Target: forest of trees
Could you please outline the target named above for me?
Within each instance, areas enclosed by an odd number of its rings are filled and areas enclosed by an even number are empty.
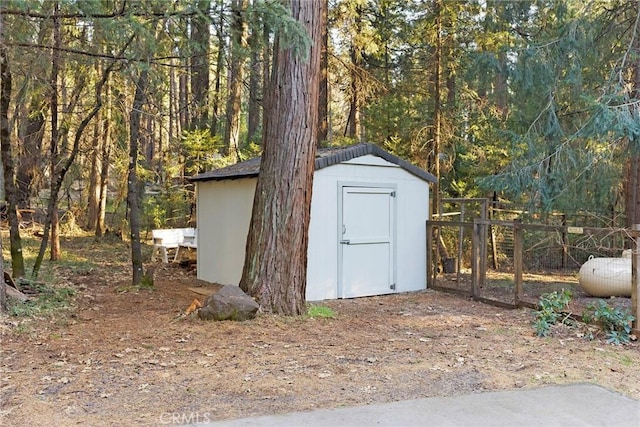
[[[321,146],[371,142],[434,173],[440,180],[433,193],[441,197],[486,197],[531,211],[593,212],[626,226],[640,222],[640,3],[636,0],[447,1],[443,0],[308,0],[322,13],[316,38],[295,20],[285,3],[275,0],[50,0],[5,0],[0,3],[1,144],[5,207],[11,231],[13,275],[23,276],[17,212],[41,212],[45,229],[39,260],[48,248],[52,260],[60,257],[60,222],[70,221],[100,236],[108,230],[125,233],[139,243],[140,233],[165,224],[182,224],[190,220],[192,189],[185,177],[261,154],[265,122],[281,111],[265,108],[274,66],[274,40],[302,57],[312,44],[320,47],[316,145]]]

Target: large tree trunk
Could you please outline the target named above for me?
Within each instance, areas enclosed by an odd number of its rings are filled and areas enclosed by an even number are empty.
[[[328,80],[328,5],[327,0],[318,0],[321,8],[321,49],[319,95],[319,113],[318,136],[318,147],[328,140],[328,107],[329,103]]]
[[[132,263],[132,284],[135,286],[141,284],[144,272],[143,268],[141,244],[140,240],[141,194],[141,187],[138,179],[137,172],[138,156],[140,136],[141,112],[145,102],[145,94],[148,78],[148,71],[145,67],[140,73],[136,87],[132,109],[130,115],[130,145],[129,149],[128,184],[127,199],[129,211],[130,231]]]
[[[4,39],[2,18],[0,17],[0,130],[0,152],[3,168],[5,192],[5,197],[7,201],[6,208],[9,222],[10,240],[10,246],[12,266],[12,273],[14,277],[20,277],[24,276],[25,272],[21,241],[19,230],[19,223],[17,215],[17,198],[14,177],[14,168],[10,137],[10,133],[8,115],[11,97],[12,83],[12,77],[9,65],[9,58],[4,43]],[[4,297],[3,276],[0,275],[0,287],[3,288],[0,299]]]
[[[233,0],[232,5],[233,20],[231,46],[231,58],[229,84],[229,91],[227,100],[226,117],[227,116],[224,140],[224,144],[227,155],[234,154],[240,161],[239,148],[240,120],[243,81],[244,77],[244,64],[246,56],[244,51],[246,46],[247,32],[247,25],[244,16],[249,0]]]
[[[321,8],[318,3],[304,0],[289,0],[288,4],[294,17],[305,27],[313,43],[307,59],[296,57],[291,49],[280,50],[276,39],[272,77],[266,96],[267,114],[265,120],[261,169],[255,194],[251,224],[247,242],[245,262],[240,287],[258,300],[263,310],[288,315],[297,315],[305,312],[308,232],[309,225],[318,119],[318,95],[320,72],[320,48]]]

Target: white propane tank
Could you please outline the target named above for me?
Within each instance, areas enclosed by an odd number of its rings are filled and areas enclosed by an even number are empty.
[[[632,284],[632,249],[624,250],[620,258],[591,258],[581,266],[579,273],[579,283],[582,289],[591,296],[598,297],[604,297],[619,296],[630,297]]]

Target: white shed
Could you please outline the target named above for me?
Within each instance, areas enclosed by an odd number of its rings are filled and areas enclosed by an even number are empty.
[[[316,156],[309,235],[308,262],[306,297],[308,301],[367,296],[426,289],[426,237],[425,226],[429,213],[429,184],[437,181],[433,175],[371,144],[359,144],[354,146],[319,149]],[[199,279],[222,284],[238,284],[241,277],[254,194],[259,171],[260,157],[192,177],[196,184],[198,233],[197,274]]]

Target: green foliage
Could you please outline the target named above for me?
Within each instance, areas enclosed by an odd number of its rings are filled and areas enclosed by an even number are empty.
[[[336,315],[335,311],[328,307],[319,305],[309,305],[307,314],[309,318],[329,318],[333,319]]]
[[[608,343],[619,345],[630,341],[631,326],[634,318],[628,311],[610,306],[603,300],[599,300],[597,303],[591,304],[587,307],[583,313],[583,321],[586,323],[594,323],[600,326],[606,335]]]
[[[208,129],[196,129],[196,130],[183,132],[181,140],[181,145],[185,161],[185,168],[184,166],[185,175],[190,176],[195,175],[214,168],[218,162],[223,158],[219,153],[223,147],[223,143],[219,135],[212,136]]]
[[[566,324],[570,321],[569,316],[563,313],[570,301],[572,296],[571,292],[567,290],[563,290],[559,293],[556,291],[542,295],[539,300],[539,305],[540,309],[533,314],[535,314],[534,329],[536,330],[537,336],[542,337],[548,336],[550,332],[550,328],[557,323]]]
[[[292,16],[291,11],[278,1],[258,1],[253,3],[251,10],[257,14],[261,19],[266,27],[272,30],[278,36],[281,49],[292,49],[295,56],[307,60],[311,46],[311,40],[306,32],[304,27]]]
[[[167,185],[159,190],[158,194],[150,194],[146,196],[143,201],[144,223],[147,229],[151,229],[164,228],[171,225],[183,225],[187,223],[189,218],[190,207],[193,202],[193,193],[183,186],[171,186]]]
[[[8,310],[10,315],[17,317],[32,317],[36,315],[46,314],[69,307],[72,300],[76,293],[75,289],[67,288],[55,288],[42,284],[34,284],[33,286],[38,292],[37,298],[23,302],[9,298],[8,303]]]

